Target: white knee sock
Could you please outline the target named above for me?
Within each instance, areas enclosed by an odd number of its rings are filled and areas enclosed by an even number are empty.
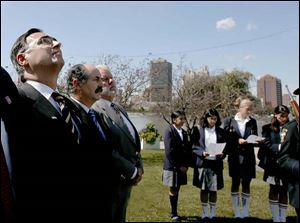
[[[272,215],[273,222],[280,222],[279,215],[279,207],[278,200],[270,200],[269,198],[269,203]]]
[[[249,194],[242,192],[242,216],[243,218],[248,217],[249,217],[249,208],[250,194]]]
[[[280,222],[286,222],[286,213],[288,205],[286,204],[279,203],[279,216]]]
[[[202,211],[201,218],[204,219],[206,217],[208,217],[209,205],[208,203],[202,203]]]
[[[231,196],[232,204],[234,210],[235,218],[240,217],[241,217],[240,214],[240,207],[239,196],[239,192],[231,192]]]
[[[209,202],[210,208],[210,219],[214,218],[216,214],[216,203]]]

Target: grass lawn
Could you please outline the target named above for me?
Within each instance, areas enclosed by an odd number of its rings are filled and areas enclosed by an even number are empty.
[[[133,187],[133,188],[127,212],[127,221],[132,222],[165,222],[170,221],[170,208],[168,191],[168,187],[162,185],[161,179],[163,162],[164,150],[142,150],[142,155],[144,162],[144,167],[145,173],[142,180],[138,186]],[[262,179],[263,172],[257,171],[256,179],[251,182],[250,213],[251,218],[248,222],[258,223],[261,222],[271,222],[271,215],[268,200],[268,195],[269,185],[265,182]],[[183,221],[190,222],[201,221],[201,209],[199,196],[200,190],[192,185],[193,169],[189,167],[188,174],[188,185],[182,186],[179,196],[178,209],[178,214],[183,217]],[[233,222],[233,212],[231,204],[230,191],[231,179],[228,175],[227,161],[224,161],[225,166],[224,173],[224,181],[225,187],[221,190],[218,191],[217,207],[216,213],[218,222],[226,223],[227,222]],[[289,205],[287,213],[287,222],[296,222],[295,213],[294,208]]]

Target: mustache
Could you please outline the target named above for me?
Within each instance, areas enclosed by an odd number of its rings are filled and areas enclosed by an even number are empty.
[[[95,93],[98,93],[103,91],[103,90],[102,86],[98,86],[96,90],[95,89]]]

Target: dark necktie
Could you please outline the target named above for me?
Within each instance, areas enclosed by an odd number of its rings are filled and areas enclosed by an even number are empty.
[[[9,176],[8,169],[6,162],[2,145],[1,138],[0,139],[0,206],[3,210],[4,218],[8,220],[8,222],[11,222],[13,218],[13,201],[12,188],[10,182]]]
[[[99,122],[98,121],[96,112],[92,109],[90,109],[88,113],[88,114],[90,118],[93,122],[94,124],[97,128],[99,132],[100,137],[106,141],[106,138],[102,128]]]
[[[59,106],[62,116],[63,119],[67,125],[71,132],[74,136],[76,140],[76,141],[79,145],[80,142],[78,130],[76,128],[72,120],[72,116],[71,111],[68,107],[65,100],[64,96],[63,96],[57,92],[53,92],[52,95],[53,99],[59,104]],[[73,118],[74,116],[76,114],[73,114]]]

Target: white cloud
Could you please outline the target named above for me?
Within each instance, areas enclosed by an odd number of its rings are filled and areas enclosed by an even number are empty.
[[[254,60],[257,58],[253,55],[247,55],[242,58],[245,60]]]
[[[228,18],[223,19],[216,22],[216,28],[219,29],[229,30],[233,28],[235,25],[236,27],[236,23],[232,17],[228,17]]]
[[[249,23],[249,25],[248,23],[246,28],[249,32],[250,31],[257,29],[257,26],[254,24]]]

